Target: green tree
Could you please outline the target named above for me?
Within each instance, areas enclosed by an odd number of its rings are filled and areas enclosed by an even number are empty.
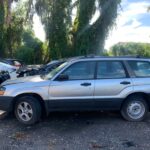
[[[114,23],[117,16],[117,10],[119,3],[120,5],[121,0],[84,0],[76,0],[74,4],[72,4],[72,0],[36,0],[35,3],[35,9],[38,14],[41,18],[43,25],[44,23],[48,43],[48,47],[50,52],[50,56],[53,58],[59,58],[68,56],[73,55],[79,55],[92,53],[97,54],[102,54],[103,52],[105,41],[109,33],[109,31]],[[96,11],[100,12],[99,18],[91,26],[90,22],[94,15]],[[72,11],[73,7],[77,9],[76,18],[74,22],[72,22]],[[29,0],[29,2],[33,5],[34,3]],[[99,4],[97,9],[96,2]]]
[[[14,57],[15,51],[15,49],[19,47],[20,46],[22,41],[23,27],[23,19],[22,17],[18,17],[15,12],[12,15],[11,21],[8,26],[5,34],[5,38],[6,46],[5,45],[6,56],[13,57]]]
[[[79,0],[78,12],[77,15],[74,26],[75,26],[74,34],[75,48],[79,55],[81,54],[85,54],[92,53],[99,55],[104,53],[104,47],[105,41],[108,35],[109,31],[112,27],[112,26],[115,22],[115,20],[117,16],[117,8],[121,1],[119,0],[111,1],[113,0],[98,0],[98,8],[96,8],[95,3],[95,1],[87,0]],[[95,11],[99,11],[100,13],[100,15],[98,19],[91,25],[89,23],[95,12]]]
[[[72,0],[34,0],[28,0],[24,2],[16,0],[0,0],[1,5],[0,6],[0,40],[1,56],[6,57],[12,57],[16,56],[23,57],[23,55],[19,54],[19,49],[25,52],[25,46],[29,51],[33,50],[34,55],[31,62],[41,62],[48,59],[52,58],[53,59],[78,55],[83,55],[92,53],[95,54],[102,54],[106,55],[104,48],[105,40],[108,35],[110,30],[114,24],[117,16],[117,10],[119,3],[120,5],[121,0],[77,0],[73,2]],[[46,35],[47,40],[44,44],[36,38],[34,37],[33,33],[29,33],[28,30],[32,31],[32,22],[33,16],[35,12],[40,16],[43,26],[44,24]],[[100,15],[96,21],[92,24],[90,24],[91,20],[96,12],[99,11]],[[15,9],[11,9],[11,5],[13,1],[17,1],[17,6]],[[75,18],[73,21],[72,12],[75,8],[77,11]]]
[[[125,43],[120,43],[116,44],[110,48],[109,55],[119,56],[128,55],[135,56],[135,55],[147,57],[150,57],[150,44],[148,43],[137,43],[131,42],[127,42]]]
[[[4,51],[5,44],[4,39],[5,31],[4,31],[5,17],[5,10],[4,1],[2,0],[0,0],[0,57],[3,57],[5,52]]]
[[[22,24],[23,20],[22,16],[17,14],[17,11],[19,10],[11,10],[11,5],[14,0],[4,0],[0,0],[0,41],[1,57],[13,57],[13,51],[14,47],[18,46],[21,41],[21,35],[23,26]],[[18,0],[15,0],[16,1]]]
[[[48,1],[48,0],[43,1],[41,0],[37,0],[36,3],[36,10],[38,14],[41,18],[43,25],[44,23],[47,38],[48,42],[49,52],[50,50],[50,56],[55,59],[56,58],[66,57],[66,51],[68,47],[68,31],[71,23],[70,8],[71,0],[59,0],[59,3],[58,0],[52,0]]]
[[[29,64],[33,64],[34,62],[34,64],[39,63],[39,64],[43,63],[44,59],[43,61],[44,58],[42,57],[44,52],[43,51],[43,44],[39,39],[35,38],[33,31],[32,31],[28,29],[29,30],[24,30],[22,37],[22,46],[19,47],[16,51],[16,57],[20,59]],[[28,53],[30,54],[27,54]],[[29,57],[31,58],[28,58]]]

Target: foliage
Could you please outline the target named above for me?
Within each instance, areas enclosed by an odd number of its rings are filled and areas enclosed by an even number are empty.
[[[40,65],[43,61],[43,44],[39,39],[35,38],[33,32],[30,30],[25,30],[23,34],[22,42],[23,42],[22,46],[17,49],[16,52],[16,57],[22,60],[24,60],[24,62],[32,64],[39,63]]]
[[[27,63],[25,64],[32,64],[33,62],[34,53],[34,49],[30,48],[26,46],[22,46],[18,49],[17,50],[15,56],[16,54],[16,58],[23,60],[25,62]]]
[[[32,28],[31,22],[28,22],[30,21],[26,19],[28,6],[27,4],[29,3],[25,2],[18,2],[16,8],[11,10],[11,20],[7,21],[8,13],[8,9],[5,9],[8,7],[6,1],[0,1],[1,2],[0,9],[0,51],[1,49],[0,57],[16,57],[20,59],[22,59],[27,63],[42,63],[44,58],[45,57],[41,57],[43,54],[43,44],[39,39],[35,38],[33,33]]]
[[[68,37],[67,33],[70,25],[71,23],[71,17],[69,11],[70,8],[69,8],[71,1],[72,0],[59,0],[59,2],[56,0],[52,0],[48,1],[48,0],[43,1],[41,0],[37,0],[36,3],[36,10],[38,14],[41,18],[42,22],[45,26],[46,36],[47,36],[48,44],[50,55],[53,59],[58,58],[65,57],[68,43],[67,39]]]
[[[7,56],[13,57],[13,49],[20,45],[21,43],[21,38],[23,27],[23,17],[18,13],[17,15],[17,11],[11,11],[11,2],[12,4],[13,0],[1,0],[0,3],[0,48],[2,52],[1,53],[1,57],[9,57]]]
[[[74,56],[78,55],[93,54],[98,54],[108,55],[104,50],[105,39],[108,37],[109,31],[115,23],[117,15],[117,10],[119,3],[120,5],[121,0],[73,0],[29,0],[25,1],[21,0],[0,0],[0,51],[1,49],[0,57],[16,57],[22,59],[28,63],[40,63],[53,59]],[[45,29],[47,42],[43,43],[34,36],[32,23],[33,17],[36,12],[40,17]],[[91,24],[91,20],[99,10],[100,15],[96,21]],[[15,1],[17,5],[15,9],[11,9],[11,4]],[[73,18],[73,10],[76,10],[75,16]]]
[[[11,23],[8,26],[5,34],[5,38],[6,46],[5,45],[6,56],[8,56],[13,57],[15,52],[14,50],[21,45],[22,36],[23,32],[23,19],[22,17],[18,17],[14,12],[12,15]]]
[[[58,58],[77,55],[82,55],[92,53],[98,54],[102,54],[103,52],[105,40],[112,26],[115,22],[117,15],[117,8],[121,1],[119,0],[107,0],[109,1],[103,0],[76,0],[74,4],[72,4],[72,0],[36,0],[35,7],[38,14],[41,18],[43,24],[44,24],[47,37],[49,44],[50,56],[53,58]],[[94,15],[98,11],[101,13],[98,19],[91,26],[90,22]],[[77,10],[75,21],[72,20],[72,13],[71,13],[74,8],[78,9]],[[98,7],[96,6],[96,2],[98,3]]]
[[[150,57],[150,44],[148,43],[140,43],[129,42],[125,43],[119,43],[111,47],[110,52],[109,50],[109,55],[119,56],[128,55],[137,55],[146,57]]]
[[[4,30],[5,16],[5,8],[3,0],[0,0],[0,57],[4,56],[4,45],[5,47],[4,42],[4,32],[5,34]]]

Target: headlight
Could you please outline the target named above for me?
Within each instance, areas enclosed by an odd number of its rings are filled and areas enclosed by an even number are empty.
[[[6,88],[2,86],[0,88],[0,95],[4,95]]]

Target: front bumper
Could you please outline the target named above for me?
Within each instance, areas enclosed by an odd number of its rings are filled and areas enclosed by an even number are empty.
[[[13,97],[5,96],[0,96],[0,110],[6,111],[10,112],[12,109],[12,105]]]

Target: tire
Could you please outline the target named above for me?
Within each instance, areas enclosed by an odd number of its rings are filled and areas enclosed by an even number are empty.
[[[144,98],[141,96],[130,96],[123,104],[121,109],[121,113],[124,119],[128,120],[126,121],[131,121],[136,122],[144,120],[147,116],[149,108],[148,109],[148,105]]]
[[[29,96],[25,96],[20,98],[19,98],[16,103],[15,106],[15,115],[18,121],[26,125],[30,125],[34,124],[40,120],[41,116],[41,106],[39,102],[35,97]]]

